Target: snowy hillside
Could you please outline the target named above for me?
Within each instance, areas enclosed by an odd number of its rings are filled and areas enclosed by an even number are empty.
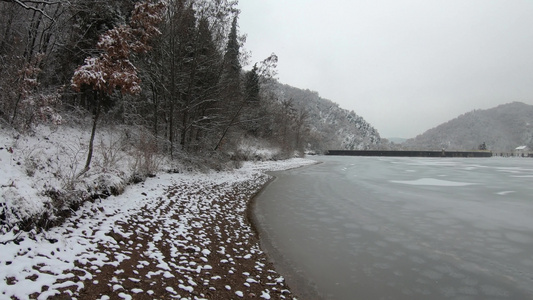
[[[39,125],[30,132],[20,133],[4,123],[0,123],[0,207],[0,233],[15,226],[28,230],[35,228],[47,228],[61,223],[64,218],[86,201],[121,194],[127,185],[140,182],[161,172],[181,173],[192,170],[222,170],[237,167],[239,163],[225,158],[219,159],[214,155],[208,158],[195,156],[189,153],[177,152],[173,161],[164,151],[165,141],[156,138],[141,127],[106,124],[102,124],[97,131],[91,167],[87,172],[82,172],[86,161],[90,132],[90,120],[77,119],[71,116],[66,115],[65,125]],[[253,141],[242,139],[239,148],[241,152],[240,157],[270,160],[276,154],[276,149],[269,149],[267,145],[258,145]]]
[[[250,199],[270,178],[262,171],[292,168],[315,162],[302,159],[294,159],[281,162],[246,163],[238,170],[224,172],[161,174],[142,183],[128,187],[124,194],[84,203],[62,224],[44,232],[12,230],[0,234],[0,299],[237,299],[241,298],[286,299],[294,298],[281,275],[276,272],[259,245],[259,240],[247,218],[247,209]],[[16,178],[15,183],[23,194],[34,193],[37,189],[22,185],[26,180]],[[33,203],[38,204],[37,198],[32,198]]]
[[[429,130],[413,139],[406,141],[403,146],[409,149],[450,149],[467,150],[478,149],[479,145],[485,143],[488,150],[495,152],[510,152],[518,146],[524,145],[529,146],[533,146],[533,106],[518,102],[514,102],[485,110],[474,110]]]
[[[281,97],[293,100],[296,108],[307,111],[311,137],[310,141],[311,149],[322,151],[330,149],[365,150],[374,148],[382,142],[378,131],[362,118],[353,111],[340,108],[338,104],[319,96],[317,92],[299,89],[288,85],[279,84],[277,88],[277,94]]]
[[[152,153],[143,152],[141,144],[146,143],[147,135],[143,136],[142,131],[136,132],[131,128],[109,127],[101,130],[97,135],[93,165],[89,171],[81,174],[85,161],[90,133],[89,126],[71,124],[70,126],[39,126],[31,133],[21,134],[4,125],[0,130],[0,164],[2,172],[0,179],[0,228],[9,228],[16,224],[28,229],[34,227],[49,227],[60,221],[62,215],[76,208],[83,202],[96,197],[104,197],[121,194],[128,183],[140,181],[156,172],[164,165],[170,166],[165,157]]]
[[[264,171],[279,170],[316,163],[302,158],[280,161],[237,162],[229,160],[210,159],[177,153],[172,161],[158,149],[162,143],[140,127],[103,124],[99,129],[95,141],[92,167],[83,173],[90,132],[87,120],[80,119],[61,126],[40,125],[23,135],[0,122],[0,244],[0,298],[13,299],[120,299],[202,298],[223,299],[250,297],[268,299],[294,299],[282,276],[277,273],[259,246],[259,240],[248,219],[247,210],[250,200],[270,178]],[[259,150],[253,143],[242,140],[247,153],[257,158],[271,159],[276,151],[264,147]]]

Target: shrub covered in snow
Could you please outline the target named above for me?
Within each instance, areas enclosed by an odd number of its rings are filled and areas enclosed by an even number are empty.
[[[252,161],[259,161],[276,160],[282,158],[283,155],[281,149],[268,144],[265,140],[260,140],[256,138],[247,137],[241,140],[238,146],[236,151],[233,155],[233,158],[237,160]]]
[[[210,153],[201,152],[195,156],[188,152],[174,151],[174,161],[168,157],[168,141],[156,137],[143,127],[106,125],[98,129],[94,143],[93,162],[91,167],[86,173],[84,168],[90,134],[90,120],[72,119],[70,115],[65,115],[65,121],[69,125],[35,125],[30,132],[21,134],[7,125],[0,127],[0,191],[0,232],[6,231],[18,225],[20,229],[47,228],[59,223],[85,202],[123,193],[128,184],[141,182],[161,171],[180,173],[195,171],[224,171],[242,167],[244,161],[268,161],[287,158],[287,154],[263,140],[252,138],[243,138],[235,152],[214,151]]]
[[[90,133],[87,126],[56,126],[40,125],[34,128],[33,133],[22,135],[6,126],[0,129],[0,168],[3,172],[0,176],[0,226],[4,231],[18,224],[24,229],[52,226],[85,201],[121,194],[128,183],[140,181],[155,174],[164,166],[171,166],[159,152],[158,141],[145,130],[132,128],[102,128],[97,134],[93,166],[87,173],[79,173],[83,168]]]

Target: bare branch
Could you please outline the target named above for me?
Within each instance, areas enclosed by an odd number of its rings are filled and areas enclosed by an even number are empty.
[[[17,4],[25,9],[30,10],[32,10],[40,13],[50,20],[53,21],[55,20],[47,14],[44,10],[36,6],[37,5],[41,4],[48,5],[52,5],[61,3],[61,1],[57,1],[37,0],[0,0],[0,1],[13,3]]]

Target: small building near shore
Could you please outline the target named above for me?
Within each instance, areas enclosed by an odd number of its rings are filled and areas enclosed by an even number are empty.
[[[514,153],[515,156],[519,156],[523,157],[528,156],[529,152],[529,148],[526,146],[520,146],[515,148]]]

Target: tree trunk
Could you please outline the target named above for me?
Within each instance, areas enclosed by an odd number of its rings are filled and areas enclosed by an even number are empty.
[[[0,43],[0,54],[3,54],[5,50],[7,52],[5,48],[6,48],[6,44],[8,44],[8,38],[10,37],[11,33],[11,28],[15,14],[12,8],[10,16],[7,22],[2,41]]]
[[[180,142],[181,146],[184,151],[187,151],[187,143],[186,145],[187,138],[188,126],[188,122],[189,114],[188,107],[186,107],[183,112],[182,127],[181,134],[181,138]]]
[[[14,125],[15,120],[17,116],[18,111],[18,107],[20,102],[22,98],[22,94],[20,93],[19,93],[14,107],[12,116],[11,121],[11,125]]]
[[[30,27],[28,30],[28,40],[25,51],[24,56],[26,58],[26,62],[30,62],[34,54],[36,41],[37,40],[38,30],[41,24],[42,18],[42,14],[38,14],[37,11],[34,11]]]
[[[220,139],[214,149],[215,152],[220,146],[221,145],[224,138],[231,126],[232,126],[239,115],[241,111],[245,105],[243,102],[224,130],[222,135]]]
[[[170,36],[170,50],[169,52],[171,57],[170,66],[170,75],[171,79],[170,96],[169,128],[169,132],[170,152],[171,160],[173,160],[174,136],[174,127],[173,129],[174,124],[173,120],[174,116],[174,105],[176,93],[176,84],[175,80],[176,74],[176,59],[174,51],[175,49],[175,38],[172,33]],[[172,31],[176,30],[175,29],[174,17],[170,17],[170,22],[171,22],[170,26]]]
[[[93,123],[90,140],[89,145],[88,153],[85,166],[83,170],[76,176],[79,177],[88,171],[89,171],[93,153],[93,148],[96,129],[99,116],[100,112],[100,103],[97,91],[94,91],[94,94],[96,106],[94,114]]]
[[[154,133],[155,137],[158,137],[158,94],[154,83],[153,82],[151,86],[152,90],[153,104],[154,114],[153,123],[154,129]]]
[[[173,128],[174,124],[173,125],[174,113],[174,95],[170,95],[170,103],[169,122],[169,134],[170,150],[170,154],[172,160],[173,158],[174,138],[174,132]]]

